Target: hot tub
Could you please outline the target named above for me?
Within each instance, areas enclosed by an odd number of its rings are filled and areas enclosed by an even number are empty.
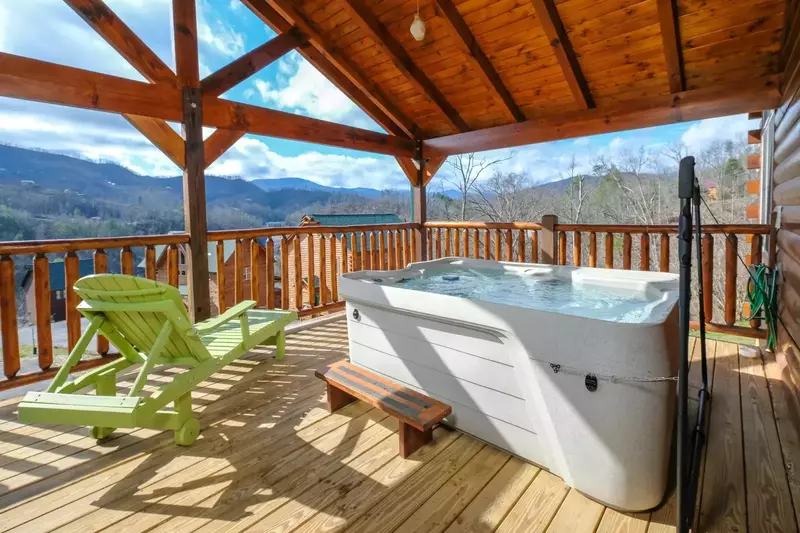
[[[637,511],[653,508],[661,502],[667,485],[676,388],[677,360],[677,276],[672,274],[497,262],[471,259],[449,258],[411,264],[397,271],[364,271],[342,275],[339,292],[346,298],[351,361],[452,405],[453,413],[445,423],[550,470],[571,486],[608,505],[625,510]]]

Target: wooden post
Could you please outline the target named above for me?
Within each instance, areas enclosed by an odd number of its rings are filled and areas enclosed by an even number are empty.
[[[254,238],[250,243],[250,299],[257,302],[257,307],[262,307],[265,305],[263,288],[262,288],[260,264],[259,258],[260,259],[262,248],[258,240]]]
[[[97,274],[107,273],[108,269],[108,257],[106,253],[103,249],[99,249],[94,252],[93,258],[94,268],[94,273]],[[109,349],[109,342],[103,335],[98,334],[96,338],[96,350],[98,354],[104,355],[108,353]],[[42,369],[49,367],[52,362],[52,355],[49,363],[46,367],[42,367]],[[48,282],[48,294],[47,299],[49,307],[49,279]],[[40,354],[40,365],[41,363],[41,352]]]
[[[14,261],[10,256],[5,255],[0,258],[0,331],[2,335],[4,373],[7,378],[15,376],[20,369],[20,363],[18,333],[16,307]]]
[[[628,233],[623,234],[623,269],[627,270],[631,270],[632,254],[632,236]]]
[[[582,233],[578,231],[573,232],[573,266],[579,267],[582,263]]]
[[[200,89],[196,9],[195,0],[173,0],[173,25],[176,68],[179,84],[182,89],[183,128],[185,143],[185,165],[183,175],[183,192],[185,228],[189,235],[189,242],[185,253],[189,308],[190,315],[195,323],[210,317],[210,299],[207,248],[207,222],[206,207],[204,146],[202,128],[202,95]]]
[[[424,179],[424,160],[422,160],[418,172],[418,178],[417,185],[412,187],[413,193],[413,221],[418,226],[413,230],[416,235],[416,246],[414,252],[416,260],[421,261],[425,261],[430,259],[428,252],[428,235],[424,225],[427,221],[427,206],[426,187]]]
[[[120,253],[120,257],[121,273],[127,275],[133,276],[135,272],[134,261],[134,257],[131,248],[126,246],[121,249]]]
[[[590,232],[589,237],[589,267],[594,268],[597,266],[597,239],[596,232]]]
[[[724,305],[725,313],[725,321],[727,325],[732,326],[736,320],[737,298],[737,265],[738,239],[736,235],[729,235],[726,240],[725,257],[725,301]]]
[[[491,240],[491,233],[487,228],[484,232],[483,255],[482,259],[488,260],[492,259],[490,250]]]
[[[169,244],[167,251],[167,278],[169,284],[177,288],[179,283],[178,253],[178,247],[174,244]]]
[[[558,217],[555,215],[543,215],[541,223],[543,227],[541,231],[541,263],[553,265],[558,264],[557,243],[557,235],[555,230],[555,226],[558,222]]]
[[[567,259],[567,241],[566,232],[560,230],[558,237],[558,265],[566,265]]]
[[[650,271],[650,237],[648,233],[643,233],[640,237],[640,271]]]
[[[461,234],[460,229],[456,228],[454,231],[454,240],[453,244],[454,250],[454,256],[461,256]]]
[[[464,229],[462,236],[462,250],[463,256],[468,258],[470,257],[469,242],[469,229]]]
[[[218,294],[218,310],[220,314],[226,311],[227,307],[226,298],[226,281],[225,262],[224,241],[219,240],[216,244],[216,278]]]
[[[505,233],[505,261],[509,262],[513,261],[513,233],[511,229],[507,229]]]
[[[614,261],[614,236],[611,232],[607,232],[605,238],[605,268],[609,269],[613,269]]]
[[[532,232],[531,249],[531,263],[539,263],[539,233],[536,229]]]
[[[151,280],[155,280],[157,275],[156,262],[155,247],[151,245],[148,245],[145,250],[145,274],[146,278]]]
[[[452,254],[451,243],[452,238],[451,229],[447,227],[444,232],[444,256],[449,258]],[[391,243],[391,238],[390,241]]]
[[[494,230],[494,261],[502,261],[501,250],[501,242],[502,234],[501,230]]]
[[[480,245],[480,229],[475,229],[472,234],[473,248],[473,254],[474,258],[479,259],[481,258]]]
[[[666,233],[662,233],[660,240],[660,272],[669,272],[670,268],[670,244],[669,235]]]
[[[53,364],[53,357],[51,323],[52,312],[51,307],[51,290],[49,272],[49,262],[45,254],[41,253],[36,255],[33,263],[34,275],[34,286],[37,342],[39,366],[43,371]],[[100,344],[98,336],[98,353],[102,353]],[[108,350],[106,341],[106,353]]]
[[[525,230],[518,230],[518,252],[517,257],[519,263],[524,263],[526,259],[526,244],[525,242],[526,238],[525,234]]]

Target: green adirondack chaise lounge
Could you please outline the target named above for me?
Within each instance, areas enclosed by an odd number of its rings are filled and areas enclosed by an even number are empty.
[[[84,277],[75,284],[75,290],[83,300],[78,309],[91,322],[45,392],[28,392],[19,406],[19,420],[24,423],[46,423],[91,426],[92,437],[99,439],[107,438],[117,428],[148,428],[174,430],[176,444],[190,446],[199,434],[200,424],[192,414],[191,391],[198,384],[257,345],[275,345],[278,359],[283,359],[285,348],[285,326],[297,318],[295,311],[255,310],[256,301],[244,301],[216,317],[193,325],[177,289],[167,284],[128,275],[102,274]],[[120,351],[121,357],[68,383],[69,370],[78,363],[96,333],[101,333]],[[153,394],[143,394],[148,376],[161,365],[188,367]],[[126,396],[117,396],[117,377],[119,372],[135,364],[142,365]],[[93,385],[96,395],[80,393]],[[167,408],[173,402],[174,409]]]

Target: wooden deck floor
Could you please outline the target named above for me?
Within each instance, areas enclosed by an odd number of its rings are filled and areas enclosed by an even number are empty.
[[[569,488],[558,477],[463,434],[442,428],[435,432],[435,442],[404,461],[397,454],[396,421],[359,402],[331,415],[324,408],[323,384],[313,377],[313,369],[346,356],[346,330],[342,321],[288,336],[288,358],[278,363],[269,348],[253,352],[198,387],[195,402],[204,432],[190,449],[173,446],[171,434],[148,430],[124,431],[109,443],[99,444],[87,437],[85,428],[23,426],[16,422],[14,401],[0,407],[0,531],[167,531],[440,532],[674,532],[671,503],[651,513],[630,515],[610,510]],[[710,418],[710,439],[703,472],[697,531],[797,531],[796,510],[800,487],[790,459],[798,456],[798,440],[784,401],[767,386],[772,363],[738,357],[735,344],[710,342],[713,403]]]

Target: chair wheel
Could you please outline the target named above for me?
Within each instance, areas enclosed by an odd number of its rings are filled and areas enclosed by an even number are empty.
[[[194,418],[191,418],[182,425],[180,429],[175,432],[175,443],[182,446],[189,446],[194,443],[200,432],[200,426],[198,420]]]
[[[91,437],[97,440],[102,440],[106,439],[111,436],[115,428],[97,427],[90,427],[90,433]]]

